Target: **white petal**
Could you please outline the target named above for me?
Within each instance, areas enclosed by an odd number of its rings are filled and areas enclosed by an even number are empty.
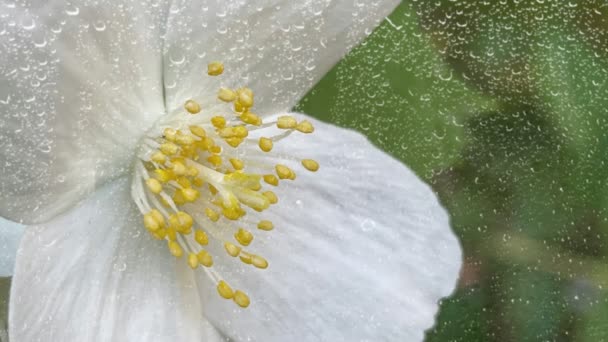
[[[29,223],[43,221],[69,208],[84,194],[93,190],[95,186],[119,175],[128,167],[136,144],[142,133],[164,110],[162,98],[160,34],[165,18],[167,6],[158,1],[56,1],[27,0],[0,7],[0,76],[0,170],[4,176],[0,180],[0,214],[13,220]]]
[[[0,218],[0,277],[10,277],[13,273],[13,269],[15,260],[15,256],[19,242],[23,233],[24,229],[22,225]]]
[[[153,240],[142,228],[140,215],[130,199],[128,182],[123,178],[97,191],[77,208],[41,226],[28,227],[21,244],[12,285],[9,325],[11,341],[217,341],[221,337],[201,315],[198,297],[191,277],[179,278],[175,259],[169,255],[165,242]],[[185,265],[181,259],[177,267]]]
[[[450,227],[448,216],[429,187],[404,165],[374,147],[360,134],[316,121],[316,132],[309,136],[295,134],[275,145],[275,152],[317,159],[322,167],[314,175],[293,164],[298,178],[279,194],[279,205],[271,208],[262,215],[275,222],[275,230],[270,232],[256,232],[254,242],[248,250],[266,257],[270,265],[265,271],[242,265],[236,258],[216,258],[217,270],[229,284],[250,294],[251,304],[248,309],[237,312],[235,303],[219,298],[207,279],[201,276],[200,289],[206,315],[222,332],[236,340],[273,341],[422,341],[425,330],[433,325],[439,300],[453,291],[461,263],[461,248]]]
[[[248,86],[256,92],[256,113],[275,113],[288,110],[347,52],[362,40],[398,4],[399,0],[356,1],[350,0],[307,0],[301,1],[271,0],[207,1],[198,0],[194,1],[178,1],[171,7],[167,30],[165,64],[165,82],[167,89],[167,109],[172,110],[181,106],[185,100],[191,97],[198,98],[204,103],[210,103],[220,85],[230,87]],[[225,62],[226,72],[219,78],[204,77],[209,61],[221,61]]]

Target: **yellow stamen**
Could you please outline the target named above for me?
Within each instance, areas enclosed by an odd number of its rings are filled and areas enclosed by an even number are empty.
[[[200,106],[196,101],[192,100],[188,100],[184,105],[184,108],[191,114],[197,114],[201,111],[201,107]]]
[[[241,252],[241,248],[229,242],[225,242],[224,246],[226,251],[230,256],[235,257]]]
[[[309,159],[305,159],[301,161],[302,165],[308,170],[312,172],[314,172],[318,171],[319,167],[319,165],[315,160]]]
[[[248,296],[243,292],[239,290],[238,290],[234,292],[234,296],[233,299],[236,304],[243,308],[247,308],[250,304],[250,300]]]
[[[231,164],[235,170],[243,170],[244,166],[244,162],[239,159],[233,158],[229,159],[229,160]]]
[[[208,69],[207,71],[208,75],[213,76],[218,76],[222,74],[224,70],[224,66],[223,63],[219,62],[212,62],[208,64]]]
[[[151,160],[156,163],[160,164],[164,164],[166,161],[166,157],[162,152],[158,151],[157,151],[151,155]]]
[[[218,94],[218,99],[225,102],[233,102],[237,97],[237,93],[231,89],[222,87],[219,91]]]
[[[234,292],[230,286],[224,281],[223,280],[218,282],[217,289],[220,296],[226,299],[232,299],[234,296]]]
[[[277,119],[277,127],[281,129],[295,129],[297,126],[297,122],[295,118],[291,116],[282,116]]]
[[[179,147],[173,143],[169,142],[167,142],[160,145],[160,151],[166,155],[175,155],[178,151]]]
[[[250,232],[241,228],[234,234],[235,238],[240,244],[244,246],[248,246],[251,242],[253,239],[253,234]]]
[[[274,175],[270,174],[268,175],[264,175],[263,178],[266,183],[274,186],[278,186],[279,182],[278,178]]]
[[[272,230],[274,227],[273,223],[270,221],[266,220],[262,220],[257,224],[258,229],[268,231]]]
[[[192,269],[196,269],[198,267],[199,263],[199,261],[197,255],[193,253],[190,253],[188,256],[188,263],[189,265]]]
[[[203,231],[199,229],[195,230],[195,241],[202,246],[204,246],[208,244],[209,240],[207,234]]]
[[[262,136],[259,140],[259,146],[261,150],[265,152],[269,152],[272,150],[273,146],[273,142],[271,139],[263,137]]]
[[[158,180],[153,178],[148,178],[150,179],[146,180],[146,184],[148,188],[151,192],[155,194],[160,194],[158,193],[162,192],[162,185]]]
[[[205,213],[206,215],[211,221],[216,222],[219,220],[219,214],[215,211],[214,210],[209,208],[205,208]]]
[[[226,125],[226,121],[224,117],[220,116],[215,116],[211,118],[211,122],[213,126],[217,129],[220,129],[225,127]]]
[[[206,267],[211,267],[213,264],[213,259],[211,255],[206,251],[205,250],[201,250],[197,255],[198,260],[200,264]]]
[[[278,198],[274,192],[270,191],[266,191],[262,193],[269,201],[271,204],[275,204],[278,203]]]
[[[295,173],[288,167],[283,165],[277,164],[275,168],[277,174],[280,179],[287,179],[294,180],[296,177]]]
[[[252,255],[251,261],[254,266],[261,269],[265,269],[268,267],[268,263],[267,260],[260,256],[256,255],[254,255],[253,257]]]
[[[249,108],[253,106],[254,100],[254,96],[252,91],[248,88],[242,88],[237,90],[238,99],[237,100],[238,103],[245,108]]]
[[[314,128],[312,124],[308,121],[305,121],[307,120],[301,122],[296,126],[296,130],[303,133],[309,134],[314,132]]]
[[[203,127],[197,126],[190,126],[189,129],[192,134],[198,137],[202,138],[206,137],[206,132]]]
[[[172,240],[168,242],[168,247],[170,251],[171,254],[177,258],[179,258],[183,255],[183,251],[180,245],[175,241]]]

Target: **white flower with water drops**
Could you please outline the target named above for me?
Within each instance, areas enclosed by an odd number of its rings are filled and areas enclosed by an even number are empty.
[[[359,134],[288,111],[308,89],[398,3],[392,0],[367,3],[352,1],[178,1],[169,3],[157,0],[132,3],[127,1],[21,2],[0,5],[0,111],[0,164],[5,172],[0,181],[0,215],[29,224],[19,248],[11,292],[9,330],[12,341],[197,341],[230,340],[283,341],[422,340],[424,330],[432,326],[438,300],[452,291],[460,264],[460,249],[443,210],[431,190],[403,165],[377,149]]]

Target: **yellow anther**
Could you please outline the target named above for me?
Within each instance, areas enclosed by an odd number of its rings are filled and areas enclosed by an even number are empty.
[[[218,192],[218,191],[213,185],[209,184],[208,187],[209,187],[209,191],[210,191],[212,195],[216,195]]]
[[[295,173],[288,167],[280,164],[276,164],[275,169],[277,174],[280,179],[289,179],[294,180],[296,177]]]
[[[231,299],[233,298],[235,293],[232,289],[225,281],[222,280],[218,282],[217,287],[218,292],[220,296],[226,299]]]
[[[181,191],[176,191],[172,197],[173,202],[177,205],[183,205],[187,202],[183,195]]]
[[[143,218],[144,222],[144,227],[150,231],[153,232],[157,231],[162,228],[161,227],[160,223],[157,221],[151,213],[146,213],[148,214],[144,214]]]
[[[184,105],[184,108],[191,114],[196,114],[200,112],[201,111],[201,107],[200,106],[196,101],[192,100],[188,100]]]
[[[154,232],[151,232],[152,235],[155,239],[160,240],[164,240],[166,236],[166,230],[164,229],[160,229]]]
[[[297,122],[295,118],[291,116],[282,116],[277,119],[277,127],[281,129],[295,129],[297,126]]]
[[[266,183],[274,186],[278,186],[279,182],[279,179],[274,175],[270,174],[268,175],[264,175],[263,178]]]
[[[216,154],[220,154],[222,151],[222,150],[221,146],[215,145],[216,146],[212,146],[209,148],[209,152],[211,152]]]
[[[269,231],[273,229],[274,227],[273,223],[271,221],[265,220],[263,220],[258,223],[257,228],[261,230]]]
[[[215,145],[215,143],[213,139],[209,137],[204,137],[199,141],[195,142],[195,145],[199,148],[203,150],[207,150]]]
[[[250,304],[250,300],[248,296],[243,292],[239,290],[238,290],[234,292],[234,294],[233,301],[238,305],[243,308],[247,308]]]
[[[164,164],[166,161],[166,156],[162,153],[163,152],[157,151],[150,156],[152,157],[150,157],[153,162],[160,164]]]
[[[233,220],[237,220],[244,216],[247,213],[239,206],[238,206],[234,208],[224,208],[222,212],[223,215],[228,219]]]
[[[296,130],[300,131],[300,132],[308,134],[308,133],[312,133],[314,132],[314,128],[312,124],[309,121],[305,120],[301,122],[296,126]]]
[[[253,255],[251,259],[253,265],[258,268],[262,269],[266,269],[268,267],[268,263],[266,259],[262,257],[257,255]]]
[[[173,228],[170,227],[166,229],[167,235],[167,239],[168,237],[169,241],[176,241],[177,239],[177,231]]]
[[[183,146],[184,145],[190,145],[194,143],[195,141],[193,137],[189,135],[182,134],[176,136],[176,143]]]
[[[274,192],[270,191],[266,191],[261,194],[263,195],[268,199],[271,204],[274,204],[278,203],[278,198],[276,194]]]
[[[150,178],[146,180],[146,184],[148,188],[151,192],[155,194],[158,194],[163,191],[161,190],[163,189],[162,185],[158,180],[153,178]]]
[[[240,113],[244,112],[247,108],[244,107],[240,102],[236,101],[234,103],[234,111],[238,113]]]
[[[180,211],[175,214],[169,215],[169,223],[170,227],[182,233],[186,234],[190,232],[193,225],[193,220],[191,216],[183,211]]]
[[[233,137],[232,138],[228,138],[224,140],[232,147],[235,148],[239,146],[243,141],[244,140],[243,138]]]
[[[199,126],[196,126],[194,125],[189,127],[190,132],[194,135],[198,137],[202,138],[206,137],[206,133],[205,129]]]
[[[226,120],[224,117],[220,116],[215,116],[211,118],[211,122],[213,126],[217,129],[220,129],[225,127],[226,125]]]
[[[240,115],[240,120],[248,124],[256,126],[260,126],[262,123],[262,119],[258,116],[257,115],[250,112],[244,112],[244,113]]]
[[[241,170],[244,168],[244,164],[243,161],[240,160],[235,158],[230,158],[229,160],[231,164],[235,170]]]
[[[230,256],[234,257],[238,256],[241,251],[241,248],[229,242],[225,242],[224,246],[226,251]]]
[[[201,250],[197,255],[198,260],[200,264],[207,267],[211,267],[213,264],[213,259],[211,255],[206,251],[205,250]]]
[[[173,143],[169,142],[167,142],[160,145],[160,151],[166,155],[174,155],[178,152],[179,148],[178,146]]]
[[[188,178],[184,176],[181,176],[177,178],[177,183],[183,188],[189,188],[191,187],[191,183],[189,179]]]
[[[208,75],[213,76],[218,76],[222,74],[224,70],[224,66],[223,63],[215,61],[208,64],[208,69],[207,71]]]
[[[250,264],[252,263],[252,259],[253,255],[244,251],[243,250],[239,256],[239,257],[242,262],[246,264]]]
[[[165,183],[175,178],[175,177],[174,173],[170,170],[168,170],[156,169],[155,171],[154,169],[155,176],[160,182]]]
[[[171,142],[174,142],[176,138],[177,132],[177,130],[172,128],[165,128],[163,132],[163,137],[167,140]]]
[[[234,236],[235,238],[240,244],[244,246],[248,246],[254,238],[252,233],[242,228],[240,228]]]
[[[154,218],[158,223],[159,223],[161,228],[164,228],[166,224],[165,221],[164,217],[157,209],[153,209],[148,213],[151,214]]]
[[[216,222],[219,220],[219,215],[217,212],[210,208],[205,208],[205,214],[211,221]]]
[[[254,96],[252,91],[248,88],[241,88],[237,90],[237,92],[238,97],[237,102],[245,108],[249,108],[253,106],[254,102]]]
[[[319,165],[315,160],[309,159],[305,159],[301,161],[302,165],[308,170],[312,172],[314,172],[318,171],[319,167]]]
[[[240,189],[234,193],[235,195],[241,203],[257,211],[262,211],[266,209],[270,206],[270,202],[266,197],[259,193],[255,191],[248,189]]]
[[[197,187],[201,187],[205,184],[204,183],[203,179],[197,177],[193,179],[192,184]]]
[[[223,87],[221,87],[218,93],[218,99],[225,102],[233,102],[237,97],[237,93],[231,89]]]
[[[183,176],[187,174],[187,169],[185,165],[181,162],[178,161],[174,162],[171,168],[173,172],[176,176]]]
[[[261,150],[265,152],[269,152],[272,150],[273,146],[273,142],[271,139],[263,137],[262,136],[259,140],[259,146]]]
[[[203,231],[199,229],[196,229],[194,233],[194,237],[196,242],[203,246],[208,244],[209,240],[207,234]]]
[[[184,198],[187,202],[193,202],[197,200],[199,198],[200,194],[198,190],[190,188],[182,188],[181,191]]]
[[[235,136],[239,138],[245,138],[247,137],[249,133],[248,129],[244,126],[235,126],[234,128]]]
[[[189,166],[187,169],[187,175],[191,177],[195,177],[199,174],[199,170],[195,167],[193,166]]]
[[[217,167],[218,165],[219,167],[222,163],[222,158],[218,155],[212,155],[207,158],[207,160],[208,162]]]
[[[195,269],[198,267],[199,263],[199,261],[197,255],[194,253],[189,253],[188,258],[188,262],[189,266],[193,269]]]
[[[168,242],[168,247],[172,255],[178,258],[182,256],[183,255],[183,251],[179,243],[175,241],[171,240],[169,241]]]

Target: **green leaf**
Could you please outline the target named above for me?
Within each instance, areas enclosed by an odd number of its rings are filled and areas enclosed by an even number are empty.
[[[434,49],[430,38],[421,32],[417,17],[410,4],[402,3],[394,13],[360,46],[353,51],[334,68],[301,102],[296,109],[324,120],[355,129],[367,135],[372,142],[403,161],[428,180],[432,177],[433,171],[447,167],[457,160],[464,143],[463,123],[470,116],[496,108],[494,102],[468,87],[465,83],[442,59],[440,54]]]

